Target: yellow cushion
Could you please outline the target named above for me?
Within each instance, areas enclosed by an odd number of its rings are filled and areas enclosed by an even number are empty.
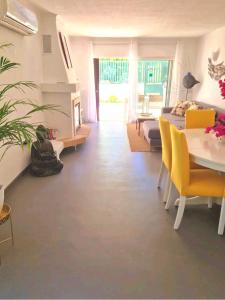
[[[215,123],[215,110],[211,109],[203,109],[199,110],[187,110],[185,116],[185,128],[189,129],[192,128],[205,128],[209,126],[213,126]]]
[[[221,175],[220,176],[218,172],[211,170],[206,169],[204,170],[191,170],[190,173],[190,182],[188,186],[184,189],[182,195],[185,196],[207,196],[218,197],[222,197],[224,193],[225,183],[225,177]]]

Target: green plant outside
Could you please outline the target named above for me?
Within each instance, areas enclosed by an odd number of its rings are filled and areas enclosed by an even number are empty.
[[[154,93],[163,96],[163,90],[168,80],[169,66],[170,61],[166,60],[147,60],[143,59],[138,61],[138,83],[143,85],[144,94]],[[100,82],[106,84],[114,85],[115,84],[128,84],[129,74],[129,60],[126,58],[101,58],[100,61]],[[123,102],[123,99],[119,99],[115,100],[114,96],[110,95],[108,99],[101,99],[101,101],[106,102],[114,103]]]

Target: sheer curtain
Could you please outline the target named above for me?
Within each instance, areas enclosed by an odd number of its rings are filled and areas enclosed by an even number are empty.
[[[88,77],[88,98],[87,113],[87,117],[89,122],[97,122],[96,100],[95,90],[94,65],[94,61],[93,44],[91,40],[88,45],[88,73],[87,71]]]
[[[127,113],[127,121],[130,122],[134,121],[136,118],[137,99],[138,97],[138,44],[136,40],[132,40],[130,44],[129,51],[129,77],[128,81],[129,85],[128,106]]]
[[[171,86],[170,99],[170,106],[174,106],[176,104],[180,97],[180,88],[182,83],[181,72],[182,59],[183,47],[183,46],[180,40],[178,43],[177,41],[175,56],[173,67],[172,78]]]
[[[196,46],[197,40],[193,39],[182,39],[177,42],[176,51],[173,68],[172,80],[171,84],[170,105],[171,106],[175,105],[176,104],[178,100],[184,100],[186,96],[186,90],[183,85],[183,78],[187,72],[192,72],[192,74],[195,70],[196,50]],[[192,89],[189,94],[189,99],[191,99],[192,93]]]

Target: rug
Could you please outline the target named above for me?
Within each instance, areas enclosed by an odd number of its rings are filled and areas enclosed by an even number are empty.
[[[143,133],[142,131],[140,137],[138,134],[138,130],[136,130],[136,124],[134,123],[130,123],[128,124],[127,125],[127,133],[131,150],[133,152],[149,152],[150,150],[150,146],[146,140],[144,138]]]

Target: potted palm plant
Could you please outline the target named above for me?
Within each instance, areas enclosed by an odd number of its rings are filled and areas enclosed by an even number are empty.
[[[21,93],[25,93],[25,89],[33,89],[37,87],[33,82],[29,81],[18,81],[13,83],[3,84],[2,85],[0,81],[0,153],[0,162],[3,157],[9,148],[13,146],[18,145],[22,147],[26,146],[30,146],[35,138],[35,132],[37,125],[32,123],[31,120],[32,115],[41,111],[51,110],[55,110],[60,111],[59,107],[55,105],[38,105],[30,100],[18,99],[13,99],[9,96],[9,92],[15,89],[21,92]],[[8,58],[3,55],[0,55],[0,76],[4,73],[16,68],[20,67],[20,64],[13,62]],[[3,207],[4,199],[4,187],[0,185],[0,213]],[[20,107],[26,108],[26,112],[19,116],[14,113],[19,110]],[[12,46],[11,44],[4,44],[0,46],[0,52],[5,48]]]

